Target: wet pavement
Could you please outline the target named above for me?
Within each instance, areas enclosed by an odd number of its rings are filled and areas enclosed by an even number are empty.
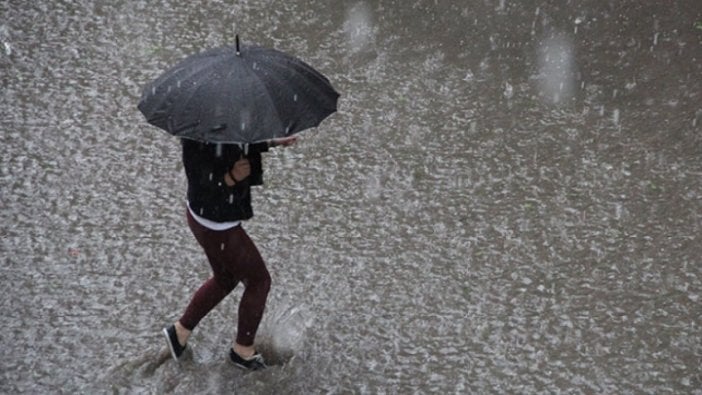
[[[202,7],[174,1],[93,3],[88,1],[23,2],[0,2],[0,134],[1,280],[5,290],[0,309],[7,322],[0,338],[0,393],[640,393],[700,393],[702,257],[702,5],[697,1],[366,1],[338,3],[326,1],[211,2]],[[231,43],[234,36],[298,55],[327,75],[342,95],[338,112],[317,129],[305,132],[299,146],[266,156],[265,186],[254,191],[255,217],[245,225],[267,262],[274,282],[258,341],[262,352],[275,365],[263,373],[243,374],[225,360],[235,327],[239,288],[202,322],[191,340],[192,350],[179,365],[168,359],[159,329],[179,316],[194,289],[209,275],[205,259],[184,222],[185,182],[177,140],[148,125],[136,108],[142,86],[180,58],[205,48]]]

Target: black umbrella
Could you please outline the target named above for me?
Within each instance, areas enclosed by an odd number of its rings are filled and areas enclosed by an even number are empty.
[[[279,51],[256,46],[240,45],[238,35],[235,46],[216,48],[187,57],[145,87],[138,107],[150,123],[176,136],[207,142],[249,144],[291,135],[308,128],[318,126],[320,122],[335,111],[339,95],[333,88],[327,78],[299,59]]]

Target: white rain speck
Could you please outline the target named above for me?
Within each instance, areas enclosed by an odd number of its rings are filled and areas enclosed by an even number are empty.
[[[470,82],[474,80],[474,75],[472,71],[470,70],[468,70],[466,74],[466,75],[463,80],[467,82]]]
[[[232,204],[233,204],[234,200],[234,196],[235,195],[231,194],[229,196],[229,203]]]
[[[220,247],[222,251],[225,249],[225,243],[221,243],[221,246]]]
[[[298,100],[298,95],[296,94],[294,94],[293,98],[294,102],[297,102]]]
[[[503,93],[504,97],[508,99],[511,99],[514,95],[514,91],[513,87],[509,82],[505,82],[505,87]]]
[[[209,173],[209,181],[212,181],[213,179],[213,173]]]
[[[619,123],[620,117],[620,113],[619,109],[614,109],[612,115],[612,119],[613,123],[618,125]]]

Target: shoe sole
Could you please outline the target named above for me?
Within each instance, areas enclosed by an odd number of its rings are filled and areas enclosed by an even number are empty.
[[[249,367],[243,364],[232,359],[231,355],[230,353],[230,357],[228,359],[230,363],[231,363],[237,368],[250,372],[267,369],[269,367],[264,363],[262,368],[256,369],[252,369]]]
[[[256,369],[252,369],[241,364],[233,361],[232,362],[230,358],[230,361],[236,368],[241,369],[248,372],[253,372],[260,371],[268,369],[268,368],[267,364],[264,368]]]
[[[167,328],[164,328],[162,331],[166,339],[167,345],[173,359],[177,362],[179,362],[179,359],[173,347]]]
[[[230,361],[235,367],[246,371],[251,371],[250,369],[245,366],[235,362],[231,361]]]

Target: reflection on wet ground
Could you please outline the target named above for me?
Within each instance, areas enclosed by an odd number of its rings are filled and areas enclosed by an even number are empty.
[[[2,336],[1,392],[93,392],[216,393],[233,389],[245,393],[372,393],[463,392],[693,393],[702,387],[700,330],[702,189],[702,143],[700,139],[702,76],[702,10],[696,1],[650,2],[618,1],[512,1],[440,2],[357,1],[335,7],[320,1],[215,2],[198,6],[164,0],[102,4],[80,1],[0,3],[1,137],[0,176],[2,281],[7,291],[0,307],[8,322]],[[275,365],[266,373],[246,374],[232,368],[225,355],[233,334],[240,288],[202,322],[192,340],[193,349],[180,365],[167,359],[159,328],[177,317],[193,290],[208,274],[204,257],[183,222],[184,183],[178,142],[146,124],[136,108],[141,86],[175,61],[197,50],[227,43],[235,33],[255,42],[295,53],[325,72],[342,94],[340,111],[291,150],[272,152],[266,159],[266,185],[255,192],[256,217],[246,226],[267,260],[274,284],[259,338],[261,350]]]

